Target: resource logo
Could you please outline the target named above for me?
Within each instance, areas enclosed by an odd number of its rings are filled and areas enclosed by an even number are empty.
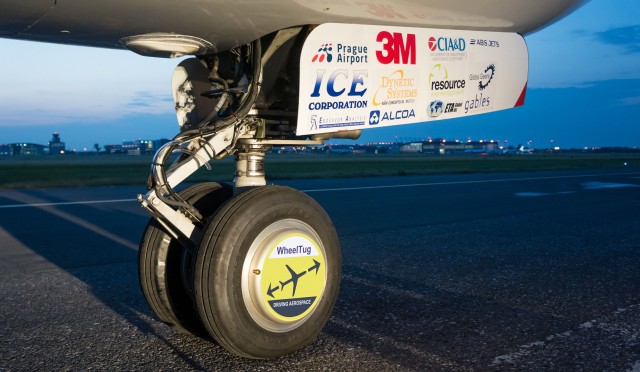
[[[441,64],[437,64],[432,67],[431,72],[429,76],[429,87],[432,92],[438,92],[442,93],[446,92],[450,94],[456,94],[463,93],[466,85],[466,80],[462,79],[449,79],[449,75],[447,69]]]

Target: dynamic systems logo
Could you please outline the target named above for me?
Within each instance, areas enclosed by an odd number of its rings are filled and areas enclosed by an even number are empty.
[[[418,94],[415,78],[411,77],[405,77],[405,70],[399,69],[390,74],[391,75],[381,77],[380,82],[380,86],[374,95],[372,102],[374,106],[393,104],[397,104],[412,103]]]
[[[331,51],[333,50],[332,43],[324,43],[326,44],[322,44],[317,53],[313,56],[312,61],[313,62],[323,62],[326,60],[327,62],[331,62],[333,58]]]

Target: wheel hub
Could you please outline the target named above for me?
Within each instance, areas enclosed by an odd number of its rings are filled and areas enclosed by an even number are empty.
[[[243,295],[246,307],[253,320],[265,328],[277,332],[285,332],[300,326],[316,308],[321,299],[327,283],[327,272],[325,256],[325,250],[313,229],[302,221],[289,219],[279,221],[270,225],[258,236],[246,257],[243,276]]]

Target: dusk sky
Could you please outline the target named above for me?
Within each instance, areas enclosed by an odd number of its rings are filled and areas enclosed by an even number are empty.
[[[580,148],[587,146],[640,146],[640,0],[593,0],[564,19],[538,32],[525,36],[529,48],[530,66],[527,99],[524,107],[491,114],[412,125],[365,130],[359,142],[424,139],[428,138],[506,140],[513,145],[530,141],[538,148],[553,146]],[[0,143],[28,142],[46,144],[54,131],[58,131],[69,149],[93,148],[93,144],[120,143],[124,140],[170,138],[178,131],[169,84],[177,60],[142,57],[128,51],[98,49],[0,39]]]

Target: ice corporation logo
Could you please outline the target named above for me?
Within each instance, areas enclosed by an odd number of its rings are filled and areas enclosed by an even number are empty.
[[[312,61],[313,62],[318,62],[323,63],[326,59],[326,62],[331,62],[333,58],[332,52],[333,50],[333,44],[331,43],[326,43],[322,44],[317,53],[313,56]]]

